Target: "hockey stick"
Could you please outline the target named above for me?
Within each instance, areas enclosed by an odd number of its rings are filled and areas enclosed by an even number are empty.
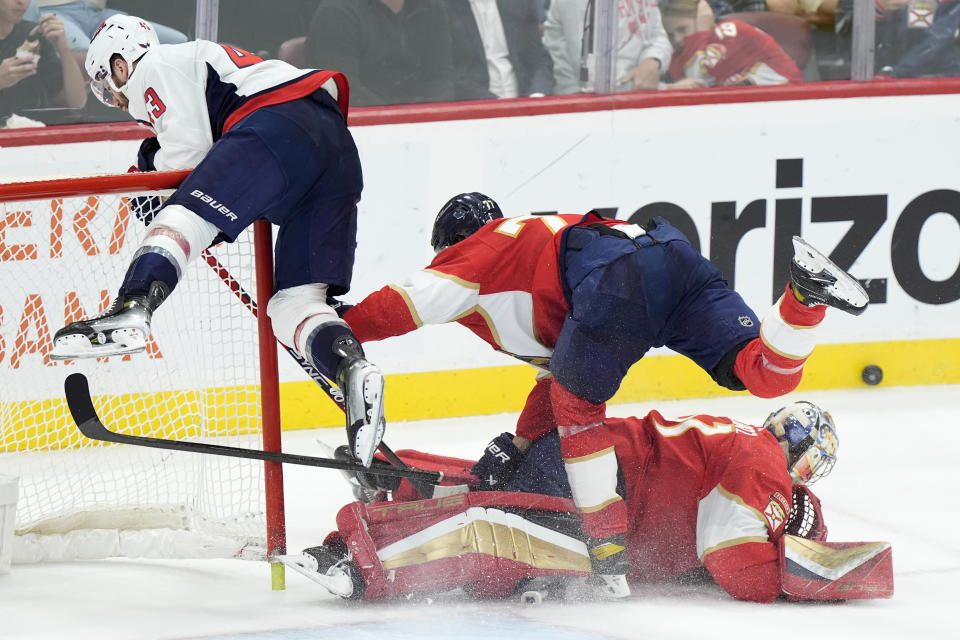
[[[418,480],[434,484],[447,480],[465,484],[477,483],[472,476],[465,477],[461,474],[445,474],[441,472],[409,468],[387,467],[367,468],[361,464],[333,459],[212,444],[122,434],[111,431],[102,423],[94,408],[86,377],[80,373],[72,373],[65,380],[64,387],[69,410],[80,431],[88,438],[95,440],[155,448],[242,458],[272,462],[337,469],[354,472],[363,472]]]
[[[209,248],[203,251],[201,255],[207,264],[255,317],[259,317],[259,309],[255,300],[243,287],[240,283],[212,253]],[[345,411],[343,393],[324,375],[298,352],[285,344],[279,343],[309,377],[321,387],[329,398],[343,411]],[[381,441],[377,447],[390,463],[401,469],[411,469],[402,460],[385,442]],[[430,497],[433,493],[433,488],[415,479],[409,479],[416,489],[423,497]],[[148,225],[150,220],[136,212],[142,222]]]
[[[204,250],[201,255],[204,260],[256,318],[259,314],[258,305],[252,297],[209,250]],[[340,409],[344,410],[342,392],[318,370],[294,349],[280,343],[286,352],[291,356],[310,378],[314,380]]]
[[[204,250],[201,254],[205,261],[255,317],[258,317],[259,309],[255,300],[217,259],[209,250]],[[344,412],[343,393],[325,376],[294,349],[281,343],[286,351],[308,375],[312,379],[321,387],[335,404]],[[401,469],[412,469],[382,440],[377,447],[392,465]],[[410,477],[410,481],[423,497],[428,498],[433,495],[433,489],[420,481]]]
[[[255,317],[258,317],[259,309],[255,300],[217,259],[209,250],[205,250],[202,254],[205,261]],[[281,343],[284,349],[307,374],[313,380],[323,389],[331,400],[344,412],[343,393],[325,376],[294,349]],[[382,440],[377,447],[390,463],[401,469],[412,469]],[[423,497],[428,498],[433,495],[433,488],[426,485],[421,481],[411,478],[410,481],[414,487]]]

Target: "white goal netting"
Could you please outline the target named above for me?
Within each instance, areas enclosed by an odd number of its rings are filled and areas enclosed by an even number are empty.
[[[63,193],[22,201],[0,202],[0,413],[0,474],[20,477],[14,562],[117,555],[177,557],[210,555],[256,557],[264,552],[266,532],[263,462],[100,443],[84,439],[73,423],[64,399],[63,380],[74,371],[88,376],[95,407],[111,431],[261,449],[261,422],[256,318],[202,259],[191,265],[168,301],[155,314],[147,353],[94,360],[55,362],[48,358],[53,334],[67,322],[101,312],[112,300],[149,220],[167,192],[92,193]],[[252,297],[255,291],[252,232],[210,251]]]

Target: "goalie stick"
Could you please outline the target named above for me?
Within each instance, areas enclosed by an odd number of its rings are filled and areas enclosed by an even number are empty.
[[[357,463],[310,456],[195,442],[122,434],[111,431],[102,423],[94,408],[86,377],[80,373],[72,373],[65,380],[64,387],[69,410],[80,431],[89,439],[163,449],[201,453],[282,463],[337,469],[354,472],[372,472],[369,468]],[[418,480],[433,484],[448,480],[465,484],[477,484],[475,477],[409,468],[389,467],[379,467],[373,472],[377,474]]]

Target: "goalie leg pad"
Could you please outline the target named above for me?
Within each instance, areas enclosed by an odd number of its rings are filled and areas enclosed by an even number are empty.
[[[792,600],[838,600],[888,598],[893,596],[892,548],[888,542],[818,542],[786,534],[779,542],[782,591]]]
[[[434,593],[465,587],[475,596],[493,597],[507,595],[525,578],[552,576],[587,576],[590,572],[590,559],[585,545],[578,534],[577,517],[569,500],[517,493],[485,492],[481,494],[459,494],[437,499],[397,503],[349,504],[337,516],[339,535],[346,545],[365,583],[364,600],[400,595]]]

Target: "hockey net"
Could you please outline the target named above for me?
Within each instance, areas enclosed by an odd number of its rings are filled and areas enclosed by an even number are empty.
[[[0,474],[19,477],[14,562],[121,556],[162,557],[265,557],[267,542],[265,472],[261,462],[95,442],[85,439],[74,425],[64,399],[63,380],[74,371],[87,375],[96,408],[107,428],[121,432],[161,438],[206,441],[251,448],[262,448],[262,410],[257,319],[224,281],[226,271],[255,298],[256,272],[252,229],[235,242],[212,248],[205,260],[220,270],[209,269],[203,258],[186,270],[172,298],[153,315],[153,333],[145,353],[92,360],[53,362],[48,356],[53,335],[63,324],[103,311],[112,300],[149,221],[186,172],[113,176],[0,185],[0,372]]]

